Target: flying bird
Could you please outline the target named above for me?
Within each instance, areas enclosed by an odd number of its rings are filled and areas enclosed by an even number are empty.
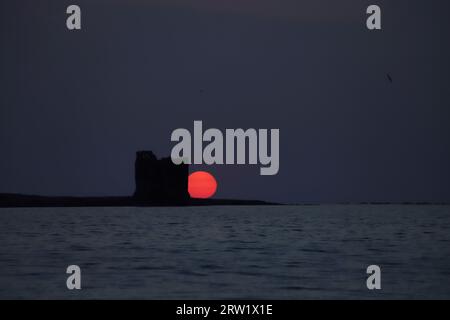
[[[387,78],[392,84],[393,80],[390,74],[388,72],[387,76]]]

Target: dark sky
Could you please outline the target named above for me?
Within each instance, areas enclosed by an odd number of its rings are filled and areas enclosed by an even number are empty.
[[[229,1],[185,0],[83,0],[69,1],[1,0],[1,25],[0,192],[28,193],[51,195],[126,195],[134,192],[134,152],[141,149],[153,150],[160,156],[169,156],[172,145],[169,134],[176,128],[192,128],[194,120],[203,120],[204,126],[218,128],[280,128],[280,173],[276,176],[259,176],[259,166],[224,166],[207,168],[217,177],[219,184],[218,197],[259,199],[290,202],[311,201],[450,201],[450,44],[449,2],[444,0],[359,1],[355,0],[237,0]],[[382,7],[383,31],[371,32],[365,28],[365,8],[374,2]],[[82,9],[82,31],[70,32],[65,28],[66,6],[77,3]],[[387,73],[392,74],[393,82],[388,82]]]

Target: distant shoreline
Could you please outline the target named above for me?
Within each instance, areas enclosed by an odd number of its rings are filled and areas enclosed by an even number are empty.
[[[183,202],[157,201],[151,201],[139,200],[130,196],[90,197],[54,196],[23,195],[21,194],[0,194],[0,208],[33,207],[178,207],[201,206],[240,206],[281,205],[283,204],[254,200],[218,199],[189,199]]]
[[[422,202],[406,201],[404,202],[339,202],[333,203],[329,202],[319,203],[304,203],[290,204],[288,205],[295,206],[311,206],[332,205],[340,205],[345,206],[360,205],[381,206],[386,205],[409,206],[450,206],[450,203],[440,202]]]
[[[339,205],[406,205],[425,206],[434,205],[445,206],[450,205],[450,203],[440,202],[416,202],[412,201],[396,202],[348,202],[322,203],[310,202],[286,204],[256,200],[220,199],[190,199],[183,203],[143,201],[130,196],[83,197],[61,196],[47,196],[14,194],[0,194],[0,208],[42,207],[184,207],[207,206],[302,206]]]

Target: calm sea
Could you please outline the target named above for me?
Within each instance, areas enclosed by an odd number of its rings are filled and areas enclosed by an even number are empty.
[[[331,298],[348,299],[450,298],[450,206],[356,206],[225,207],[175,208],[84,208],[0,209],[0,298],[7,299],[13,298],[128,299],[244,299],[248,298],[293,299]],[[366,267],[377,264],[381,269],[381,291],[369,291],[366,286]],[[66,268],[70,265],[80,265],[82,289],[69,291],[66,286]]]

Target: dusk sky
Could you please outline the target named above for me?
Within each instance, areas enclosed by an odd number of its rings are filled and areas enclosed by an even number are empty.
[[[0,6],[1,21],[0,80],[0,192],[51,195],[131,195],[134,190],[134,163],[136,150],[152,150],[159,156],[169,156],[172,147],[171,132],[179,127],[193,130],[193,120],[202,120],[205,128],[280,128],[280,170],[277,176],[259,176],[259,166],[192,166],[191,170],[206,169],[216,177],[219,185],[216,197],[267,200],[293,203],[305,201],[450,201],[450,85],[449,2],[442,0],[359,1],[355,0],[234,0],[230,1],[192,0],[88,0],[62,1],[2,0]],[[80,5],[82,12],[82,31],[69,31],[66,27],[66,7],[71,4]],[[366,7],[377,3],[382,9],[382,31],[369,31],[366,27]]]

